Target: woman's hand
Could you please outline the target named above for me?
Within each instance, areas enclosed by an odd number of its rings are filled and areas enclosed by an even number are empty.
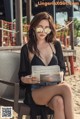
[[[40,83],[40,82],[36,77],[29,75],[28,76],[22,77],[21,76],[21,81],[24,83],[29,84],[33,84]]]

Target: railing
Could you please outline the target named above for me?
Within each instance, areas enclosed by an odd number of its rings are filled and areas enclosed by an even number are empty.
[[[72,44],[71,43],[70,39],[71,40],[70,34],[71,30],[70,32],[70,25],[74,22],[72,21],[69,22],[65,24],[67,25],[62,26],[56,30],[57,32],[57,38],[60,39],[61,43],[66,47],[68,47]]]
[[[0,23],[0,45],[3,46],[7,46],[15,44],[14,45],[16,44],[16,37],[15,26],[14,22],[12,25],[12,23],[1,20]]]
[[[16,32],[16,26],[15,22],[9,22],[1,20],[0,21],[0,46],[16,46],[16,35],[19,31]],[[29,25],[25,24],[23,24],[23,43],[25,43],[27,39],[27,32],[29,28]]]
[[[16,34],[20,31],[16,32],[15,28],[16,30],[16,24],[14,23],[12,23],[4,21],[0,21],[0,45],[3,46],[7,46],[5,47],[0,47],[0,51],[5,50],[20,52],[21,46],[16,46]],[[74,22],[72,21],[66,24],[66,25],[62,27],[63,26],[56,28],[57,34],[56,36],[58,40],[59,39],[61,41],[62,45],[65,45],[63,46],[67,48],[63,49],[63,53],[64,57],[65,57],[70,60],[67,61],[70,62],[70,67],[69,67],[71,74],[74,74],[74,61],[73,59],[75,58],[73,58],[75,54],[74,55],[74,50],[69,49],[66,47],[70,46],[70,38],[69,29],[70,25]],[[23,24],[23,44],[27,42],[27,33],[29,29],[29,25],[25,24]]]
[[[15,22],[9,22],[1,20],[0,23],[0,46],[16,46],[16,35],[19,31],[16,32],[16,26]],[[68,47],[70,44],[70,39],[69,30],[69,26],[74,22],[72,21],[70,22],[64,26],[63,26],[56,28],[57,34],[57,39],[60,39],[61,43],[65,46]],[[25,24],[23,24],[23,44],[27,42],[27,33],[29,29],[29,25]]]

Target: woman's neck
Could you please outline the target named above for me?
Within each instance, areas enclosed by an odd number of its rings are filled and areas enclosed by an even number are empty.
[[[44,39],[43,40],[39,40],[37,41],[37,45],[42,45],[47,43]]]

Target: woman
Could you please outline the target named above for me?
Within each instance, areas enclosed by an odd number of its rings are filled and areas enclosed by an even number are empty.
[[[62,52],[61,46],[59,42],[55,40],[55,33],[56,35],[55,29],[53,24],[53,20],[51,16],[47,13],[45,12],[41,12],[35,16],[31,22],[29,32],[29,42],[22,47],[21,52],[20,68],[19,73],[20,85],[22,88],[26,88],[25,98],[24,103],[29,105],[30,106],[34,105],[35,104],[39,105],[43,105],[47,106],[54,111],[54,118],[57,119],[73,119],[73,115],[72,100],[72,96],[71,89],[67,83],[66,82],[62,82],[56,85],[52,85],[54,84],[50,82],[49,84],[45,83],[38,83],[38,81],[37,77],[33,77],[31,74],[31,67],[34,65],[50,66],[53,65],[59,65],[62,72],[63,72],[63,76],[65,72],[65,65]],[[49,77],[47,77],[47,80],[49,81],[52,79]]]

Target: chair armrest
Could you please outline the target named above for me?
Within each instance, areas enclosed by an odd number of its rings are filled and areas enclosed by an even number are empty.
[[[0,79],[0,83],[2,83],[8,85],[14,86],[14,85],[18,83],[7,81],[6,81],[2,79]]]
[[[18,106],[19,94],[19,83],[14,82],[6,81],[2,79],[0,79],[0,83],[1,83],[15,87],[14,88],[14,109],[17,113],[18,111]]]

